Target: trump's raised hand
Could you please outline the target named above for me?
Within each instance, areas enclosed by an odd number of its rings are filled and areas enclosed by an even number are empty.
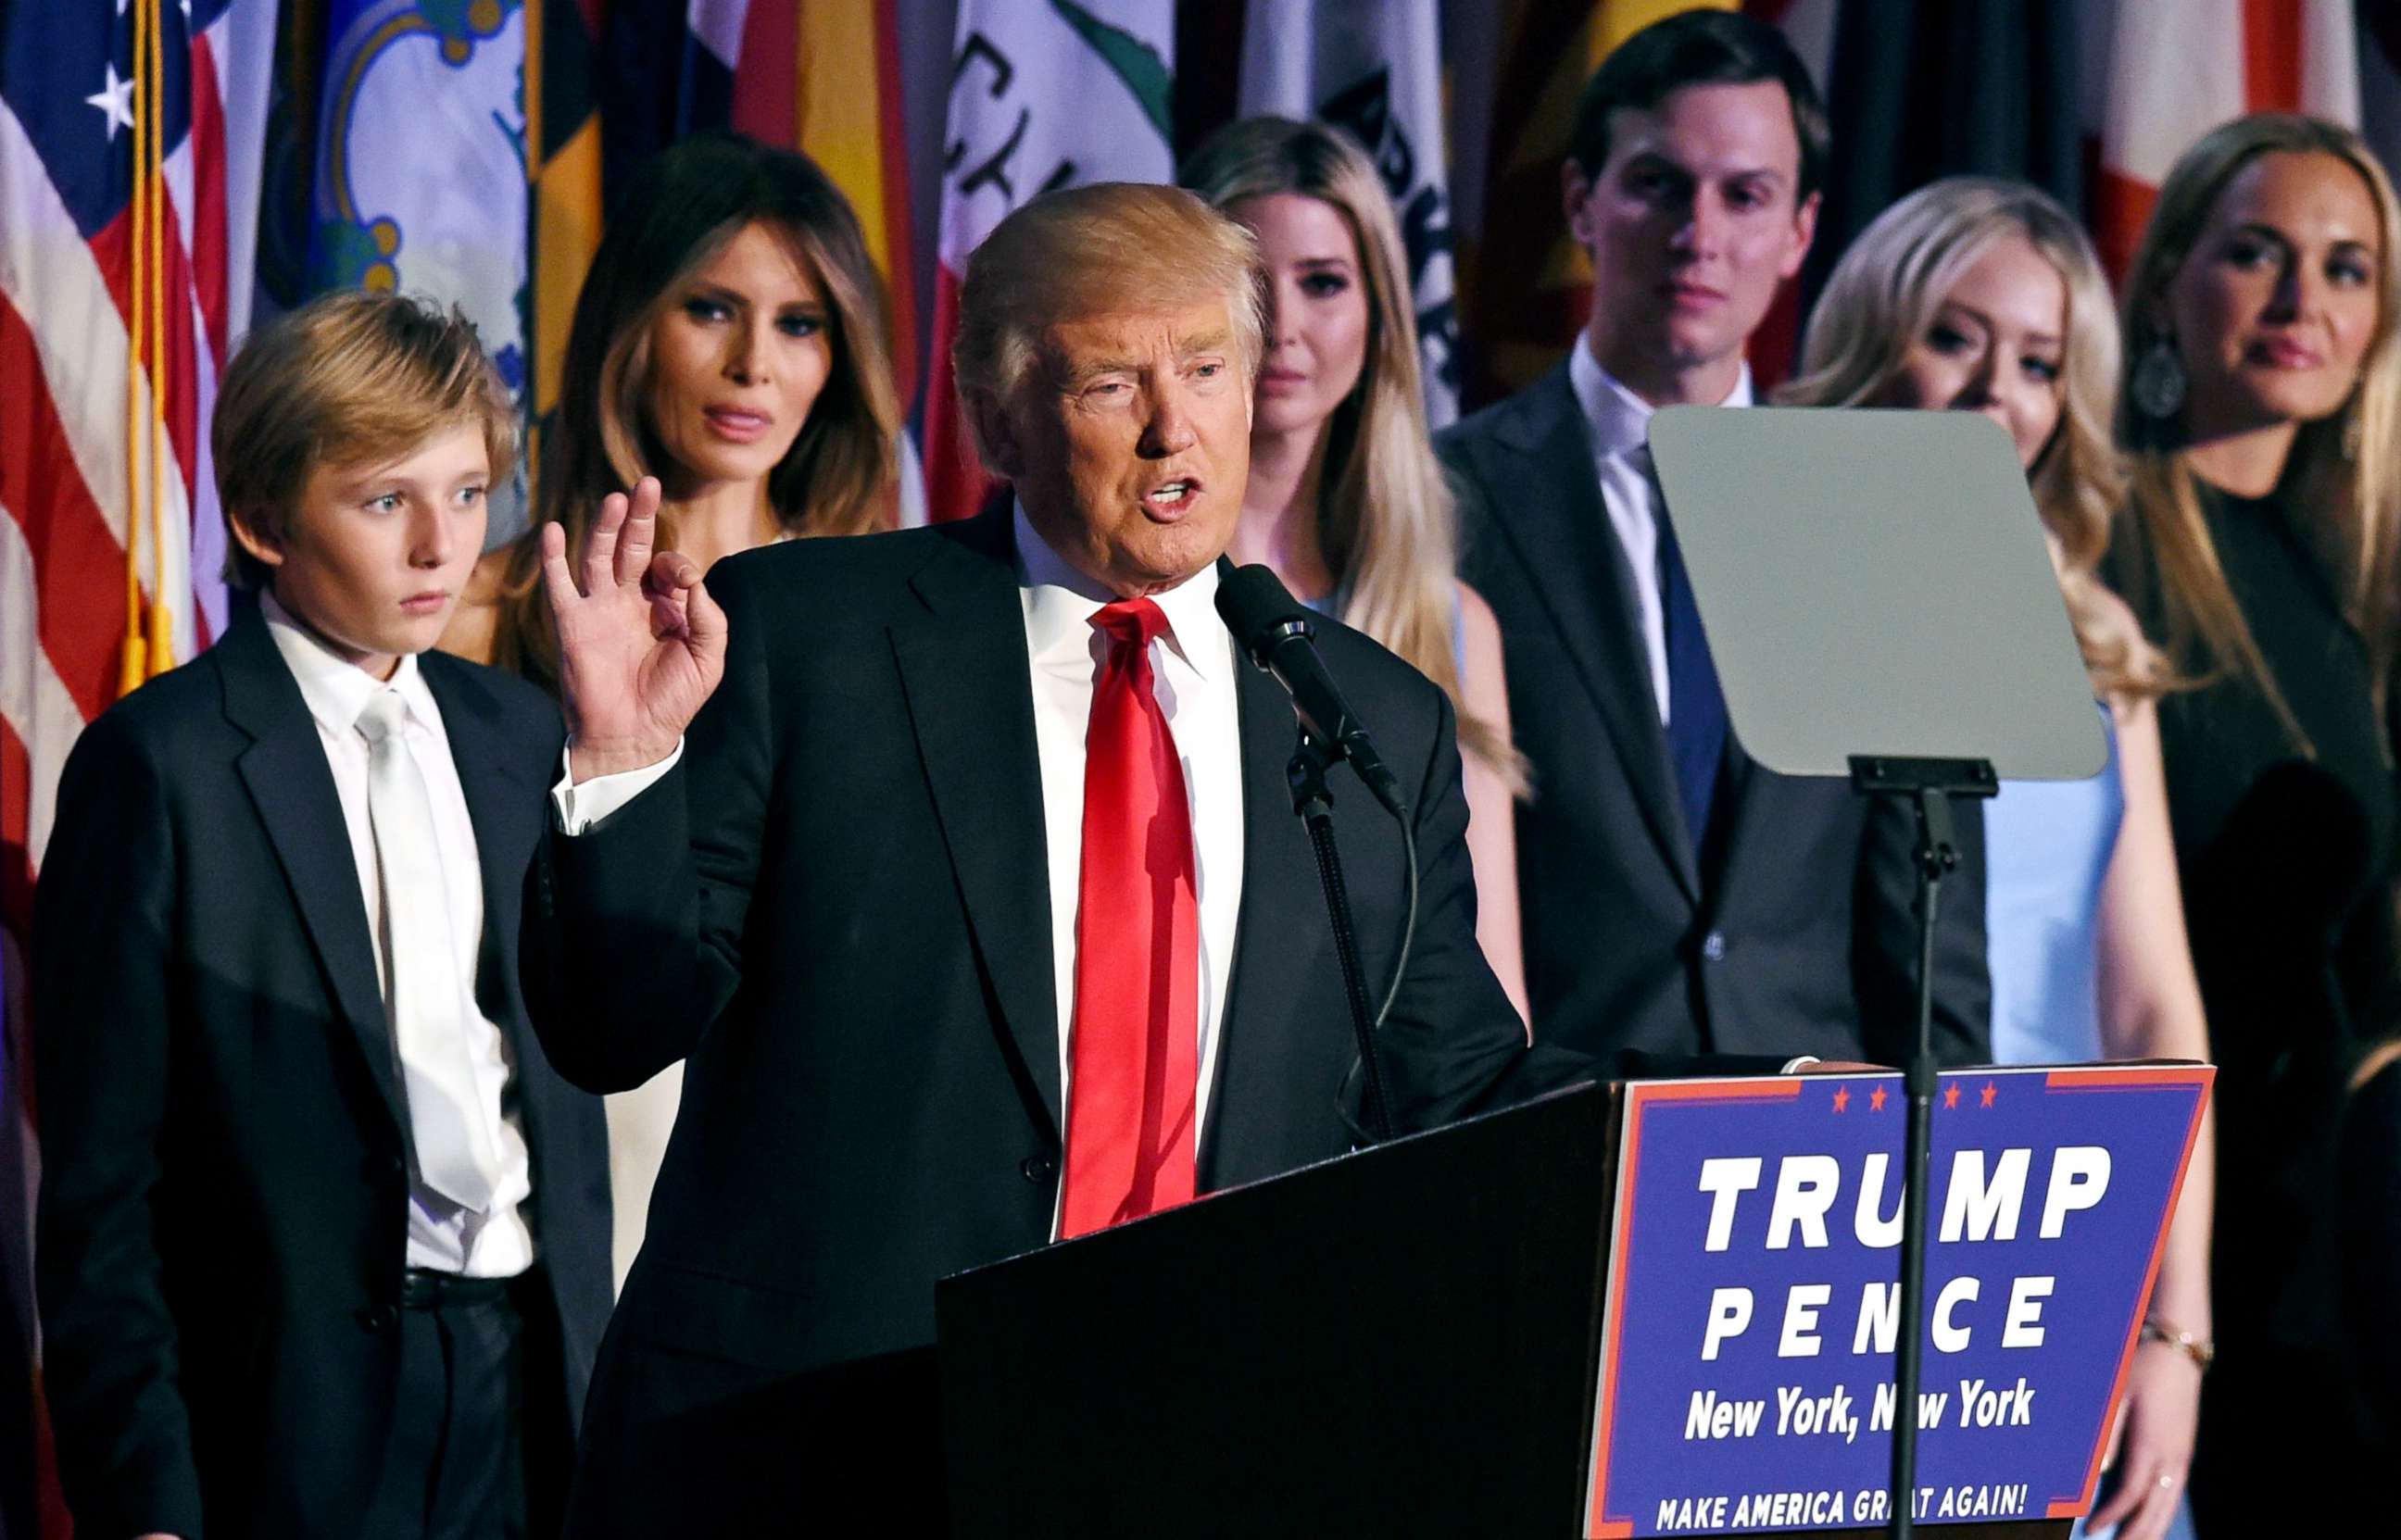
[[[706,590],[698,565],[683,554],[655,551],[660,484],[645,477],[631,494],[607,497],[587,535],[577,575],[567,558],[565,528],[554,521],[542,531],[543,582],[560,642],[560,686],[569,730],[570,771],[574,781],[648,767],[666,757],[722,675],[727,635],[725,616]]]

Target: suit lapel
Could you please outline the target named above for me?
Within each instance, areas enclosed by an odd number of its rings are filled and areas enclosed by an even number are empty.
[[[1236,663],[1238,722],[1241,734],[1244,849],[1243,882],[1226,1003],[1220,1022],[1210,1109],[1197,1153],[1203,1187],[1210,1186],[1222,1131],[1230,1118],[1239,1119],[1252,1099],[1234,1093],[1227,1072],[1244,1064],[1234,1039],[1248,1032],[1244,1004],[1250,1000],[1288,1001],[1298,995],[1315,960],[1312,953],[1293,944],[1296,937],[1318,937],[1319,880],[1309,842],[1294,836],[1297,824],[1286,771],[1297,742],[1297,726],[1290,699],[1269,674],[1242,658]]]
[[[1547,495],[1527,496],[1496,511],[1490,525],[1515,550],[1613,742],[1646,825],[1688,896],[1697,902],[1700,891],[1695,856],[1682,818],[1668,746],[1650,682],[1647,645],[1638,625],[1633,576],[1612,527],[1594,472],[1591,443],[1564,365],[1526,393],[1516,413],[1496,427],[1496,440],[1524,462],[1519,484],[1548,488]]]
[[[1062,1127],[1060,1070],[1061,1011],[1055,999],[1046,828],[1023,615],[1011,557],[1009,512],[1006,507],[965,525],[911,580],[928,613],[888,631],[922,760],[975,943],[1008,1032],[1057,1140]]]
[[[334,998],[396,1124],[407,1127],[359,878],[348,838],[346,820],[315,724],[262,619],[246,612],[213,648],[225,679],[227,718],[254,740],[236,764],[293,892],[304,926],[332,986]]]

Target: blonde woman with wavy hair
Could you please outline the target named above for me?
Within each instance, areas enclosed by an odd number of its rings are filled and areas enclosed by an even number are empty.
[[[1488,605],[1458,580],[1455,506],[1428,435],[1406,252],[1391,201],[1370,157],[1350,136],[1327,125],[1258,116],[1221,129],[1183,167],[1181,183],[1254,230],[1266,265],[1271,322],[1257,388],[1248,492],[1228,555],[1237,563],[1266,562],[1297,595],[1383,644],[1447,691],[1457,709],[1479,906],[1478,940],[1521,1015],[1527,1013],[1512,800],[1528,787],[1523,764],[1511,744],[1499,627]]]
[[[2109,285],[2086,235],[2057,202],[2031,185],[1995,179],[1955,177],[1931,184],[1896,203],[1856,238],[1828,280],[1810,318],[1801,375],[1777,393],[1785,403],[1836,406],[1888,403],[1911,350],[1955,352],[1972,339],[1941,317],[1955,286],[1999,244],[2020,243],[2043,263],[2064,293],[2064,320],[2032,374],[2056,406],[2044,409],[2052,428],[2038,444],[2018,444],[2078,637],[2097,689],[2115,698],[2155,694],[2157,661],[2131,614],[2096,576],[2124,490],[2121,462],[2111,437],[2120,349]],[[2000,417],[2000,405],[1977,399],[1980,408]]]
[[[2123,483],[2108,431],[2118,367],[2117,326],[2107,285],[2087,238],[2056,201],[2030,185],[1980,178],[1954,178],[1925,186],[1885,211],[1844,253],[1812,313],[1801,376],[1779,394],[1788,404],[1974,410],[2009,432],[2026,471],[2095,695],[2104,704],[2115,752],[2101,776],[2079,784],[2010,783],[1985,811],[1985,915],[1996,1062],[2054,1063],[2109,1058],[2207,1058],[2207,1033],[2182,917],[2155,705],[2163,675],[2130,609],[2096,578]],[[2092,1521],[2133,1540],[2191,1533],[2182,1498],[2195,1438],[2202,1374],[2176,1337],[2210,1334],[2209,1240],[2213,1198],[2212,1143],[2197,1147],[2152,1301],[2153,1321],[2126,1383],[2124,1433],[2110,1489]]]
[[[2215,1279],[2219,1356],[2203,1400],[2194,1508],[2211,1533],[2271,1533],[2284,1529],[2290,1492],[2333,1496],[2369,1469],[2367,1448],[2349,1419],[2358,1352],[2340,1324],[2341,1187],[2334,1140],[2348,1074],[2394,980],[2392,900],[2396,799],[2385,696],[2394,652],[2394,547],[2401,499],[2401,293],[2394,266],[2401,237],[2390,178],[2353,130],[2307,117],[2262,114],[2224,124],[2188,148],[2167,175],[2125,288],[2127,377],[2117,418],[2132,477],[2110,570],[2186,685],[2160,702],[2170,809],[2189,928],[2219,1068],[2215,1104],[2230,1160],[2222,1167]]]

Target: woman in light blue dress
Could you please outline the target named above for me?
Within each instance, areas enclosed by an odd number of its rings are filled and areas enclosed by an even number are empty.
[[[1834,269],[1811,320],[1803,374],[1779,398],[1793,404],[1955,408],[1983,412],[2010,432],[2024,464],[2111,744],[2108,766],[2086,783],[2009,783],[1986,811],[1987,924],[1995,1059],[2004,1063],[2061,1063],[2109,1058],[2207,1058],[2204,1018],[2184,929],[2154,704],[2165,674],[2132,614],[2094,576],[2123,485],[2109,431],[2120,345],[2110,294],[2087,238],[2049,197],[2020,184],[1958,177],[1931,184],[1893,206],[1864,231]],[[2136,1540],[2191,1534],[2184,1496],[2210,1339],[2209,1224],[2215,1182],[2210,1138],[2197,1145],[2120,1411],[2118,1451],[2091,1529]]]

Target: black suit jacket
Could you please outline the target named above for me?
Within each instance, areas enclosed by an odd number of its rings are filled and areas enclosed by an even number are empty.
[[[1063,1130],[1050,913],[1045,828],[1028,660],[1007,509],[959,525],[766,548],[719,563],[708,579],[732,625],[726,676],[690,730],[679,768],[590,833],[549,840],[528,930],[535,1020],[561,1070],[595,1091],[628,1086],[689,1055],[680,1115],[594,1385],[574,1533],[633,1533],[707,1510],[792,1519],[776,1494],[819,1512],[861,1460],[912,1451],[938,1487],[938,1437],[926,1424],[873,1438],[859,1360],[931,1343],[937,1277],[1045,1245],[1051,1232]],[[1344,995],[1310,848],[1285,785],[1297,729],[1289,700],[1266,674],[1238,665],[1245,847],[1242,906],[1214,1089],[1199,1151],[1200,1186],[1217,1190],[1342,1153],[1351,1142],[1337,1101],[1353,1056]],[[1319,643],[1415,807],[1422,902],[1406,978],[1382,1034],[1398,1119],[1420,1128],[1588,1069],[1568,1056],[1535,1058],[1477,947],[1452,716],[1444,694],[1368,639],[1328,622]],[[1387,976],[1402,926],[1406,867],[1398,829],[1346,770],[1334,778],[1336,825],[1367,976]],[[812,1396],[833,1414],[790,1433]],[[905,1501],[909,1483],[877,1483],[878,1501]]]
[[[81,1534],[103,1540],[156,1529],[191,1536],[354,1534],[389,1436],[407,1214],[405,1114],[364,911],[338,796],[313,720],[263,620],[247,611],[213,648],[113,706],[84,731],[67,765],[35,901],[32,964],[43,1165],[36,1251],[48,1393],[66,1492]],[[562,737],[556,705],[520,680],[431,653],[419,665],[439,705],[477,838],[487,914],[477,996],[507,1038],[533,1173],[531,1220],[558,1319],[566,1378],[528,1387],[576,1416],[610,1305],[608,1166],[600,1105],[558,1079],[525,1024],[516,958],[519,906]]]
[[[1466,579],[1490,603],[1502,628],[1513,732],[1533,769],[1534,793],[1516,816],[1521,904],[1531,1011],[1537,1036],[1595,1052],[1801,1054],[1901,1064],[1914,1036],[1917,936],[1914,909],[1913,815],[1894,803],[1871,806],[1841,781],[1780,776],[1750,761],[1731,738],[1714,850],[1696,852],[1686,830],[1636,616],[1633,578],[1602,501],[1585,421],[1563,364],[1532,388],[1447,429],[1437,444],[1461,501]],[[1937,1055],[1947,1064],[1984,1062],[1989,1056],[1989,984],[1984,957],[1981,805],[1958,807],[1963,866],[1943,887],[1939,924],[1934,1029]]]

